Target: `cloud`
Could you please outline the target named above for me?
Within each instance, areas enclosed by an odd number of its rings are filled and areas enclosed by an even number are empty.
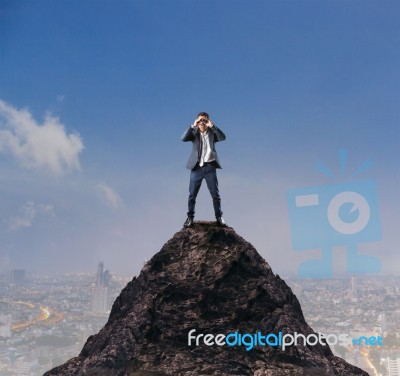
[[[98,194],[101,199],[107,203],[107,205],[115,209],[116,209],[122,206],[122,202],[121,198],[117,192],[115,190],[105,183],[98,183],[96,187]]]
[[[65,97],[65,96],[60,94],[58,95],[57,96],[57,101],[58,103],[62,103],[64,101]]]
[[[16,217],[10,219],[9,224],[9,230],[17,230],[21,228],[27,228],[32,226],[34,220],[38,214],[44,214],[50,216],[55,216],[54,210],[54,206],[50,204],[36,204],[29,201],[24,206],[20,208],[20,215]]]
[[[57,117],[46,114],[43,124],[38,124],[28,110],[15,108],[0,99],[0,153],[4,153],[10,155],[15,159],[24,167],[30,169],[40,169],[49,171],[56,175],[61,175],[68,171],[76,170],[80,170],[79,155],[84,148],[83,143],[78,133],[67,133],[64,126]]]

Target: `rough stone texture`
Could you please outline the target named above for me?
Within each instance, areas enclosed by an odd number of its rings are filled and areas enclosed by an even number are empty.
[[[333,355],[328,346],[292,346],[283,351],[279,347],[258,346],[249,351],[242,346],[188,346],[188,331],[196,328],[197,334],[238,332],[245,333],[290,333],[297,332],[307,335],[315,332],[306,323],[298,300],[283,280],[272,272],[270,267],[251,245],[228,227],[222,228],[210,222],[195,222],[194,227],[177,232],[144,267],[139,276],[134,278],[123,290],[113,305],[108,322],[98,334],[89,337],[79,356],[48,372],[44,376],[60,375],[155,376],[178,375],[192,376],[207,375],[223,376],[240,375],[269,376],[289,375],[296,376],[340,375],[347,376],[369,374]]]

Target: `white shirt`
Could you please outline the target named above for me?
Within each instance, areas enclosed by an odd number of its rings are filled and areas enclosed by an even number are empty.
[[[209,139],[209,131],[208,129],[204,132],[200,132],[202,150],[199,164],[201,168],[204,164],[204,162],[210,162],[214,160],[215,159],[211,157],[212,151]]]

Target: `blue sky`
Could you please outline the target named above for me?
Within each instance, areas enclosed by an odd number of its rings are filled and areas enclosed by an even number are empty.
[[[207,111],[213,120],[227,135],[227,141],[217,145],[223,169],[218,172],[225,221],[255,246],[277,273],[295,272],[300,260],[318,256],[318,251],[295,253],[292,248],[285,195],[288,189],[325,184],[335,184],[350,177],[331,179],[314,169],[316,162],[321,161],[335,171],[339,171],[338,149],[348,149],[348,171],[352,172],[366,160],[373,160],[373,167],[358,178],[376,179],[383,239],[373,244],[360,245],[361,250],[381,258],[383,271],[395,273],[398,264],[399,174],[399,138],[400,30],[398,1],[170,1],[3,1],[0,6],[0,170],[1,213],[0,269],[23,268],[36,272],[51,271],[94,270],[100,259],[115,273],[137,274],[146,259],[150,258],[182,225],[185,220],[189,172],[185,167],[191,146],[180,141],[180,136],[199,111]],[[213,219],[210,195],[204,184],[198,198],[196,219]],[[340,271],[344,250],[338,249],[336,262]]]

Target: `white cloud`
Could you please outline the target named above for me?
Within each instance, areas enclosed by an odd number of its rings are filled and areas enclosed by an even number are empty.
[[[65,97],[65,96],[60,94],[58,95],[57,96],[57,101],[58,103],[62,103],[64,101]]]
[[[115,209],[116,209],[122,206],[122,200],[118,193],[115,190],[105,183],[98,183],[96,187],[98,194],[101,199],[107,203],[107,205]]]
[[[36,218],[37,214],[44,214],[50,216],[55,216],[54,210],[54,206],[50,204],[36,204],[29,201],[24,206],[20,208],[20,215],[16,217],[10,219],[9,224],[9,229],[12,230],[18,230],[16,229],[31,227],[35,218]]]
[[[57,117],[47,114],[44,120],[43,124],[38,124],[29,111],[25,109],[17,109],[0,99],[0,152],[9,154],[17,160],[20,164],[26,168],[47,170],[57,175],[61,175],[68,171],[76,170],[80,170],[79,155],[84,148],[83,143],[78,133],[67,133],[64,126]]]

